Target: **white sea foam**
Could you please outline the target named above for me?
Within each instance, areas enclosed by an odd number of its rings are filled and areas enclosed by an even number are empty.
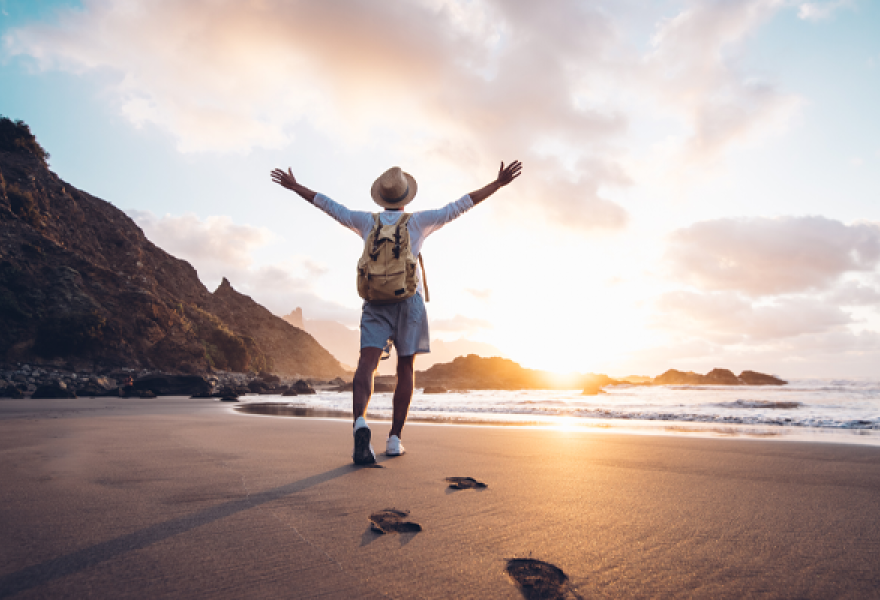
[[[637,422],[642,426],[667,428],[671,425],[700,425],[704,427],[749,428],[772,432],[790,432],[796,429],[820,429],[826,431],[854,431],[867,435],[866,444],[880,439],[880,381],[838,380],[796,380],[785,386],[629,386],[609,387],[606,394],[583,396],[580,390],[560,391],[508,391],[498,390],[440,394],[415,393],[410,414],[438,420],[510,423],[541,423],[591,426],[600,423],[611,426],[632,425]],[[352,393],[320,392],[316,395],[296,397],[297,405],[326,410],[350,411]],[[391,415],[391,394],[375,394],[370,405],[371,414],[386,417]],[[279,398],[248,396],[247,401],[283,401]]]

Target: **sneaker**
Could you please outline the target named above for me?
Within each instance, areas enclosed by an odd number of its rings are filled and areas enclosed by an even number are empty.
[[[371,432],[364,418],[360,416],[356,421],[354,427],[354,448],[352,456],[354,463],[358,465],[368,465],[376,462],[374,452],[370,443],[371,437]]]
[[[396,435],[392,435],[387,439],[386,446],[386,455],[391,456],[399,456],[404,454],[405,450],[401,442],[400,438]]]

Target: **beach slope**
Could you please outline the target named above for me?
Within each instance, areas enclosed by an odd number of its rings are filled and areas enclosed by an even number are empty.
[[[145,400],[85,399],[0,401],[0,597],[32,598],[127,597],[236,598],[522,598],[505,569],[508,559],[532,557],[557,565],[568,577],[567,597],[788,597],[811,598],[874,596],[880,586],[880,449],[867,446],[751,440],[698,439],[496,427],[408,425],[404,434],[408,454],[394,459],[379,456],[381,469],[350,466],[350,422],[237,415],[217,401],[176,398]],[[371,528],[370,515],[391,508],[406,511],[422,531],[380,534]],[[469,476],[489,485],[482,489],[451,490],[445,478]],[[383,450],[388,423],[374,424],[374,446]]]

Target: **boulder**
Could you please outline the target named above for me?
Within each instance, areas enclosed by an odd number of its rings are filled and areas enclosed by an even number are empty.
[[[32,395],[32,399],[74,399],[78,397],[74,392],[61,382],[53,382],[39,386]]]
[[[426,386],[423,390],[423,394],[442,394],[447,393],[447,389],[441,386],[435,386]]]
[[[374,393],[391,393],[395,391],[396,387],[396,383],[389,383],[378,381],[374,381],[373,390]],[[353,391],[353,382],[348,382],[338,386],[330,391],[345,392],[349,392]]]
[[[747,370],[741,373],[739,377],[743,384],[748,385],[784,385],[788,382],[773,376],[748,370]]]
[[[266,372],[261,372],[257,375],[265,384],[273,386],[279,384],[281,380],[279,376]]]
[[[237,395],[234,388],[230,386],[226,385],[221,387],[213,396],[220,397],[233,395]]]
[[[210,393],[212,387],[203,376],[195,375],[161,375],[149,375],[139,378],[133,382],[133,395],[145,391],[151,391],[156,396],[191,396],[195,394]]]
[[[76,390],[76,394],[79,396],[90,397],[103,397],[117,394],[116,389],[107,390],[102,387],[90,382]]]
[[[221,397],[220,401],[223,402],[239,402],[239,397],[235,395],[227,395],[222,397]]]
[[[339,386],[345,385],[347,383],[342,379],[343,378],[337,377],[332,380],[328,382],[329,384]]]
[[[268,393],[266,392],[271,389],[269,385],[258,379],[256,379],[249,382],[247,386],[251,393],[260,394]]]
[[[289,388],[289,389],[283,392],[282,395],[284,397],[288,397],[297,396],[298,394],[296,390],[292,388]]]
[[[105,376],[93,376],[89,378],[88,383],[97,387],[99,387],[109,392],[115,389],[116,385],[115,381]]]
[[[303,395],[314,394],[316,393],[313,387],[307,382],[303,380],[298,380],[294,385],[292,389],[295,390],[298,395]]]

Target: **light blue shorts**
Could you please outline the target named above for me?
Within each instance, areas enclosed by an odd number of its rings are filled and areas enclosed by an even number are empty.
[[[396,347],[398,356],[403,357],[430,352],[429,327],[424,301],[419,293],[399,303],[384,305],[374,305],[364,301],[360,327],[361,337],[360,348],[373,347],[383,349],[382,359],[388,358],[392,345]]]

